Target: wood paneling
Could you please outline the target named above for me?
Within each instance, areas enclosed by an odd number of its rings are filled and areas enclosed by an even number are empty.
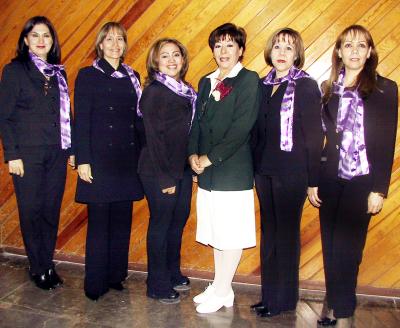
[[[232,0],[209,1],[195,0],[138,0],[134,1],[112,0],[55,0],[51,1],[33,0],[4,0],[0,2],[2,34],[0,40],[3,45],[0,57],[0,67],[4,66],[12,58],[22,24],[32,15],[46,15],[52,20],[59,34],[63,55],[63,61],[67,69],[72,97],[75,77],[80,68],[91,63],[94,58],[94,38],[101,25],[110,20],[120,21],[127,28],[129,45],[126,61],[145,77],[145,60],[149,46],[158,38],[167,36],[177,38],[187,46],[191,61],[187,78],[195,87],[201,76],[216,68],[207,42],[210,31],[224,22],[231,21],[245,28],[248,34],[248,39],[244,62],[247,67],[256,71],[263,77],[269,69],[262,58],[266,40],[275,29],[286,26],[299,30],[303,36],[306,48],[306,60],[304,68],[320,82],[329,74],[331,53],[334,40],[340,31],[350,24],[357,23],[364,25],[371,31],[378,49],[380,61],[378,71],[400,83],[400,2],[396,0],[357,0],[350,2],[343,0]],[[400,289],[400,138],[398,134],[389,198],[385,202],[383,211],[372,219],[359,278],[359,285]],[[61,254],[84,256],[87,212],[85,206],[74,202],[76,172],[69,170],[62,210],[57,251]],[[302,249],[300,276],[302,280],[314,283],[323,282],[323,270],[319,230],[318,211],[307,202],[305,206],[301,225]],[[6,164],[0,165],[0,244],[4,246],[22,247],[15,196]],[[192,211],[183,238],[182,265],[187,269],[213,271],[212,250],[195,242],[196,213],[195,208],[196,186],[193,191]],[[146,262],[146,234],[149,214],[146,202],[142,201],[134,204],[130,261],[143,266]],[[251,276],[259,275],[259,246],[245,251],[238,273]],[[257,219],[257,237],[260,238],[259,207],[256,203]]]

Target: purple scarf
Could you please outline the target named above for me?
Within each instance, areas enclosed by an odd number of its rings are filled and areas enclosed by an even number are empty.
[[[64,66],[62,65],[49,64],[33,53],[29,52],[32,61],[41,73],[47,77],[56,76],[57,78],[60,95],[60,119],[61,141],[61,149],[67,149],[71,147],[71,136],[70,113],[70,100],[68,92],[68,86],[66,80],[61,71],[64,71]]]
[[[340,96],[337,118],[337,131],[342,132],[342,136],[338,172],[338,177],[349,180],[356,176],[365,175],[369,173],[369,165],[367,157],[364,134],[364,105],[357,89],[353,91],[345,89],[343,84],[345,73],[343,68],[338,77],[338,81],[333,84],[333,92]]]
[[[155,79],[161,83],[172,91],[178,95],[187,99],[190,100],[192,106],[192,110],[191,123],[192,124],[195,112],[195,105],[197,97],[197,95],[195,91],[189,84],[185,84],[184,82],[175,80],[175,79],[165,74],[160,72],[156,72],[155,75]]]
[[[280,78],[275,78],[276,74],[275,68],[272,69],[262,82],[266,85],[277,85],[282,83],[288,80],[288,84],[281,104],[280,115],[280,149],[287,152],[291,152],[293,145],[293,125],[294,103],[296,80],[305,77],[309,77],[309,74],[293,66],[292,65],[287,76]]]
[[[139,103],[142,93],[140,82],[136,76],[132,68],[126,64],[122,63],[120,64],[124,67],[128,74],[136,93],[137,97],[137,105],[136,109],[138,117],[142,117],[142,113],[140,111],[139,107]],[[127,76],[125,74],[121,72],[116,70],[111,75],[111,77],[116,78],[123,78]],[[97,69],[103,73],[105,73],[103,69],[98,65],[99,58],[98,58],[92,63],[93,67]]]

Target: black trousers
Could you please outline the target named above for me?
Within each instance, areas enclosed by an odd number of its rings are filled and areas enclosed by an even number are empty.
[[[24,177],[13,175],[13,180],[17,201],[21,231],[30,267],[31,274],[42,274],[48,269],[54,267],[53,258],[56,243],[60,214],[61,204],[65,186],[66,176],[66,164],[68,153],[66,150],[62,150],[59,146],[52,146],[21,147],[19,151],[24,165]]]
[[[300,242],[300,223],[302,211],[306,196],[307,184],[307,175],[269,176],[255,174],[255,181],[256,189],[260,204],[261,218],[261,265],[262,303],[272,311],[286,311],[295,309],[298,301]]]
[[[371,177],[367,175],[354,178],[350,181],[341,179],[321,179],[319,190],[319,195],[322,201],[320,209],[320,223],[325,276],[327,302],[329,307],[333,309],[335,317],[342,318],[353,316],[356,305],[356,289],[358,272],[361,261],[371,215],[367,213],[368,205],[367,201],[371,188]]]
[[[147,282],[148,292],[161,297],[168,295],[174,285],[179,284],[183,279],[180,269],[180,255],[183,230],[187,221],[190,212],[192,189],[192,177],[190,172],[186,172],[182,180],[178,181],[175,194],[164,194],[161,190],[158,181],[156,177],[141,176],[141,178],[150,211],[150,217],[147,235],[148,275]]]
[[[86,292],[100,296],[107,292],[109,287],[109,283],[118,283],[124,281],[127,276],[129,247],[132,219],[132,210],[133,206],[132,201],[120,201],[122,202],[100,203],[88,203],[88,222],[86,244],[85,273],[84,288]]]

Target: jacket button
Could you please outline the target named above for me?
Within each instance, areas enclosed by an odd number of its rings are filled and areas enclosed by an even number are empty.
[[[130,142],[130,146],[134,146],[134,142]]]
[[[114,109],[111,105],[109,108],[110,111],[114,110]]]
[[[112,129],[113,127],[113,125],[109,125],[109,128]]]
[[[113,90],[110,88],[108,88],[108,91],[111,92]]]
[[[56,127],[57,125],[58,124],[54,122],[53,125],[53,127]]]
[[[133,123],[132,125],[131,123],[130,128],[133,129],[134,127]]]
[[[113,145],[113,143],[109,143],[109,147],[112,147]]]
[[[339,147],[340,146],[336,145],[336,149],[339,149]]]
[[[213,131],[213,129],[209,129],[209,132],[212,133]]]
[[[131,107],[131,110],[135,110],[135,107]]]

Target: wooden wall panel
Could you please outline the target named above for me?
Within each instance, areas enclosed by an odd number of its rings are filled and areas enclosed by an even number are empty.
[[[305,70],[320,82],[328,76],[333,43],[337,35],[347,26],[354,23],[365,25],[372,32],[380,57],[379,72],[400,83],[400,2],[396,0],[356,0],[350,3],[345,0],[229,0],[212,1],[192,0],[55,0],[51,1],[37,0],[2,0],[0,4],[2,33],[0,40],[4,46],[0,55],[1,68],[13,57],[17,40],[23,23],[32,15],[46,15],[52,20],[58,31],[63,53],[63,61],[67,69],[72,97],[77,73],[82,66],[89,65],[94,58],[94,38],[101,25],[110,20],[121,21],[127,30],[129,45],[126,62],[134,67],[145,78],[145,60],[149,46],[158,38],[167,36],[177,38],[187,46],[191,61],[187,79],[196,87],[200,77],[216,67],[207,43],[210,30],[225,22],[231,21],[245,28],[248,34],[248,39],[244,62],[247,67],[256,71],[263,77],[269,70],[264,60],[263,52],[267,38],[277,28],[289,26],[301,32],[306,48]],[[359,281],[359,285],[398,289],[400,293],[400,133],[397,138],[390,193],[382,212],[371,220]],[[85,206],[74,202],[76,172],[69,170],[62,209],[57,250],[60,254],[84,256],[87,215]],[[318,211],[306,201],[301,226],[301,237],[302,253],[300,265],[300,276],[303,281],[314,283],[324,282],[319,230]],[[17,207],[11,179],[6,165],[0,164],[0,245],[21,248],[22,244],[19,228]],[[192,209],[183,239],[182,264],[184,268],[202,271],[213,271],[212,250],[195,242],[196,214],[195,207],[196,185],[193,191]],[[130,262],[144,266],[146,262],[146,234],[149,214],[146,201],[135,202],[131,240]],[[238,273],[247,276],[259,276],[259,246],[245,251]],[[256,202],[257,228],[257,238],[260,238],[259,206]]]

